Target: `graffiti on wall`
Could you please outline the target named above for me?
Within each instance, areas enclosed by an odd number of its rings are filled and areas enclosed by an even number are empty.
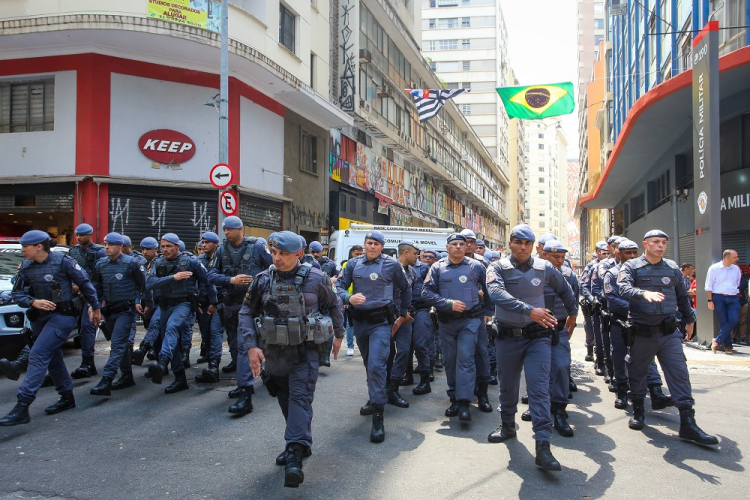
[[[357,60],[358,56],[356,48],[356,39],[355,32],[358,33],[358,22],[356,16],[358,9],[358,2],[353,0],[342,0],[340,8],[341,13],[340,28],[340,37],[341,61],[339,89],[339,103],[343,111],[354,112],[355,108],[355,99],[356,93],[355,80]]]

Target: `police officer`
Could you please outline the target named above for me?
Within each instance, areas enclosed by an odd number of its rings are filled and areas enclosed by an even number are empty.
[[[601,329],[602,344],[604,356],[605,377],[604,381],[609,384],[609,392],[616,392],[617,388],[614,381],[613,368],[613,363],[611,357],[611,352],[610,329],[611,320],[606,298],[603,289],[603,284],[604,276],[608,270],[616,264],[616,253],[619,242],[622,238],[616,236],[612,236],[607,240],[608,248],[608,257],[600,262],[592,273],[590,288],[593,296],[597,298],[601,304],[602,316],[600,329]]]
[[[131,328],[137,311],[142,314],[141,295],[145,288],[145,267],[140,260],[121,252],[126,240],[118,233],[112,232],[105,236],[105,252],[108,256],[96,262],[92,278],[93,285],[102,301],[101,312],[105,319],[108,332],[111,332],[111,347],[109,359],[104,368],[101,382],[90,390],[90,395],[111,396],[111,390],[119,390],[135,385],[128,346]],[[119,380],[112,384],[119,368],[122,374]]]
[[[181,356],[181,335],[189,326],[188,322],[192,312],[197,307],[196,282],[202,287],[208,286],[205,269],[195,257],[179,251],[179,237],[173,233],[167,233],[162,236],[161,243],[162,256],[158,258],[147,275],[146,283],[147,289],[153,291],[154,302],[160,307],[160,335],[162,339],[162,345],[157,361],[150,364],[148,369],[152,382],[160,385],[171,361],[172,369],[176,380],[164,390],[167,395],[189,389]]]
[[[562,301],[567,313],[566,327],[570,330],[575,324],[578,306],[575,296],[565,279],[553,265],[546,261],[531,257],[535,236],[528,225],[520,225],[513,228],[510,234],[511,257],[502,259],[490,266],[487,276],[487,286],[491,300],[496,306],[495,312],[498,332],[495,342],[500,379],[500,403],[501,425],[487,437],[489,442],[497,443],[516,436],[514,416],[517,410],[521,370],[524,369],[536,446],[536,466],[550,471],[561,470],[561,466],[550,451],[550,435],[553,422],[550,416],[550,389],[551,337],[556,337],[557,320],[552,310],[554,306],[544,292],[545,287],[549,287]]]
[[[663,257],[667,247],[668,235],[660,230],[651,230],[645,234],[643,243],[645,251],[643,255],[628,261],[622,265],[617,281],[621,297],[629,302],[629,317],[634,328],[635,339],[627,360],[630,389],[629,394],[633,403],[633,416],[629,422],[629,428],[636,430],[642,429],[645,421],[644,400],[647,384],[647,372],[655,356],[658,357],[680,415],[679,438],[702,445],[718,445],[718,439],[702,431],[695,422],[694,401],[686,362],[681,342],[682,336],[677,327],[675,315],[677,309],[688,324],[695,322],[695,313],[691,306],[680,269],[676,263]]]
[[[270,377],[269,392],[275,391],[286,425],[285,436],[285,450],[276,459],[276,464],[285,466],[285,487],[297,487],[303,482],[302,459],[311,455],[312,438],[313,398],[318,375],[320,351],[329,337],[335,334],[334,356],[338,355],[344,333],[344,327],[341,302],[333,291],[331,279],[323,272],[297,261],[302,255],[301,242],[295,233],[283,231],[270,235],[269,241],[274,266],[256,276],[246,297],[239,315],[240,350],[249,356],[253,376],[258,377],[261,372],[261,362],[265,361]],[[255,319],[259,321],[265,343],[261,352]]]
[[[303,263],[309,264],[313,267],[320,270],[321,269],[321,265],[312,255],[307,252],[307,244],[306,240],[302,235],[298,235],[299,238],[303,247],[302,253],[302,257],[300,261]],[[330,366],[330,363],[327,365]]]
[[[207,302],[201,306],[202,312],[197,316],[202,339],[201,348],[201,357],[196,361],[199,363],[208,362],[208,367],[203,369],[202,373],[196,376],[195,381],[201,383],[215,383],[219,381],[219,367],[222,351],[223,336],[225,331],[221,320],[221,316],[223,312],[223,289],[216,287],[217,305],[211,305]],[[200,262],[208,269],[220,242],[218,235],[213,232],[204,232],[201,238],[201,246],[203,253],[198,257]]]
[[[552,310],[557,321],[556,328],[559,342],[551,348],[550,393],[551,411],[554,427],[561,436],[568,437],[574,436],[574,432],[567,421],[568,416],[566,409],[568,402],[571,355],[570,341],[569,340],[576,323],[568,330],[567,320],[568,312],[563,302],[557,293],[551,287],[546,286],[544,292],[546,297],[550,296],[554,305]],[[579,288],[577,279],[570,268],[564,265],[565,260],[568,250],[560,241],[548,239],[543,246],[542,258],[550,262],[563,276],[570,287],[574,297],[578,298]]]
[[[580,290],[584,300],[584,328],[586,335],[585,345],[587,349],[587,353],[585,357],[585,361],[595,361],[595,371],[596,375],[601,376],[605,375],[604,368],[604,359],[603,348],[601,343],[600,316],[597,311],[599,306],[598,299],[591,293],[591,287],[592,275],[598,263],[607,258],[608,254],[608,247],[605,241],[600,241],[596,243],[595,252],[595,258],[590,261],[585,267],[581,275]],[[596,359],[592,356],[596,348]]]
[[[411,348],[417,360],[417,367],[416,371],[420,376],[420,383],[411,390],[414,395],[423,395],[431,392],[430,382],[435,379],[433,373],[435,362],[435,353],[436,345],[434,339],[435,334],[430,314],[430,307],[428,302],[421,297],[424,283],[431,266],[436,260],[435,252],[431,250],[421,250],[420,259],[413,267],[416,277],[413,284],[412,301],[413,316],[414,320],[412,324],[412,343]]]
[[[208,273],[209,280],[211,284],[222,289],[224,294],[222,311],[232,362],[221,369],[223,373],[237,372],[237,388],[229,393],[229,398],[238,398],[237,402],[229,407],[229,413],[243,415],[252,412],[252,394],[254,394],[254,379],[247,356],[238,354],[237,320],[244,298],[255,276],[270,266],[271,258],[262,239],[256,238],[246,238],[243,234],[243,221],[234,215],[224,219],[223,228],[226,240],[217,249],[213,257]],[[220,361],[221,347],[221,337],[212,334],[212,355],[217,365]]]
[[[159,335],[160,327],[160,308],[154,303],[152,290],[146,290],[141,299],[141,303],[143,310],[143,322],[146,333],[138,348],[131,355],[131,362],[135,365],[141,366],[144,358],[149,351],[153,348]],[[146,237],[141,242],[140,246],[142,251],[142,255],[146,261],[146,275],[148,275],[153,267],[157,259],[159,243],[154,237]]]
[[[50,252],[50,239],[48,234],[42,231],[34,230],[24,234],[20,241],[25,259],[19,270],[12,294],[13,299],[20,307],[27,308],[27,314],[35,340],[30,352],[28,370],[18,392],[16,406],[0,420],[0,425],[9,426],[28,423],[30,419],[29,408],[42,384],[48,369],[61,399],[44,410],[49,414],[55,414],[75,407],[72,382],[63,359],[62,346],[76,325],[83,301],[74,298],[72,285],[75,284],[91,307],[94,324],[98,324],[100,317],[100,303],[88,276],[74,260],[60,252]]]
[[[68,255],[73,258],[90,278],[96,262],[106,256],[103,246],[92,241],[93,227],[86,223],[76,226],[75,233],[78,243],[70,249]],[[76,379],[94,376],[98,374],[94,360],[94,348],[98,324],[92,323],[87,312],[87,305],[82,312],[80,327],[80,334],[82,353],[82,361],[81,366],[71,373],[72,378]],[[78,295],[78,289],[74,285],[73,293]]]
[[[479,377],[475,362],[478,343],[482,341],[480,330],[486,331],[484,325],[490,318],[493,309],[486,290],[486,272],[484,266],[476,260],[466,257],[466,238],[462,234],[454,233],[447,238],[448,258],[440,260],[431,266],[422,290],[422,299],[438,310],[439,329],[444,357],[444,363],[451,406],[444,412],[447,417],[458,416],[461,422],[471,422],[469,407]],[[485,380],[482,387],[486,396],[487,384]]]
[[[123,243],[122,250],[122,254],[130,256],[136,259],[137,263],[145,267],[147,265],[148,261],[143,255],[142,253],[137,251],[132,248],[132,241],[130,237],[126,235],[122,235]],[[136,315],[133,315],[130,336],[128,344],[129,355],[132,357],[134,342],[137,330],[136,319]],[[143,316],[143,303],[137,315]]]
[[[190,358],[190,352],[192,348],[193,331],[193,327],[196,322],[198,313],[203,309],[207,309],[212,305],[216,306],[217,299],[214,285],[202,286],[196,286],[197,306],[193,308],[187,322],[187,327],[182,331],[181,342],[182,346],[181,353],[183,366],[188,369],[191,365]],[[199,258],[193,252],[187,251],[184,243],[181,239],[179,243],[180,252],[185,253],[197,259],[203,265]],[[207,269],[204,264],[204,269]]]
[[[372,427],[370,439],[373,443],[383,442],[385,438],[383,419],[384,404],[388,401],[386,388],[387,364],[391,332],[397,316],[406,321],[412,298],[411,288],[401,265],[396,259],[382,253],[386,239],[380,231],[374,230],[366,234],[364,245],[365,253],[361,256],[349,260],[336,284],[337,292],[343,303],[350,305],[350,316],[353,320],[357,343],[366,368],[369,400],[360,410],[361,415],[372,415]],[[393,304],[394,291],[397,287],[400,293],[400,301],[398,305]],[[351,284],[353,293],[347,292]]]
[[[476,248],[475,252],[483,257],[489,262],[489,258],[485,257],[487,251],[485,242],[481,239],[477,239],[476,242]]]
[[[335,262],[331,260],[326,256],[323,255],[323,247],[321,243],[317,241],[314,241],[309,244],[310,253],[314,259],[318,262],[322,271],[332,278],[338,276],[339,272]]]

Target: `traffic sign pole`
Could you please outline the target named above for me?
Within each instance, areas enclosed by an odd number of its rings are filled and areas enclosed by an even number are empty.
[[[228,0],[222,0],[221,5],[221,35],[220,58],[220,129],[219,162],[225,164],[229,163],[228,152],[228,63],[229,58],[228,47]],[[225,189],[219,190],[219,199],[218,222],[217,233],[221,241],[225,239],[223,231],[223,224],[226,217],[221,209],[221,199],[223,193],[231,190]]]

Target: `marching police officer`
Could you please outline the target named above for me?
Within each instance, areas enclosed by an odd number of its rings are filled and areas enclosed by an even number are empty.
[[[317,241],[314,241],[309,244],[310,253],[314,259],[318,262],[322,271],[332,278],[338,276],[339,272],[335,262],[331,260],[326,256],[323,255],[323,247],[321,243]]]
[[[130,256],[136,259],[137,263],[144,266],[144,270],[148,262],[148,260],[142,255],[144,254],[132,249],[132,241],[130,237],[126,235],[122,235],[123,243],[122,250],[122,254]],[[129,355],[132,356],[137,327],[136,322],[136,315],[133,315],[130,336],[128,344]],[[143,317],[143,304],[142,307],[137,314]]]
[[[211,305],[207,302],[201,305],[202,311],[198,317],[202,340],[201,347],[201,357],[196,361],[199,363],[208,362],[208,367],[203,369],[202,373],[196,376],[195,381],[201,383],[215,383],[219,381],[219,367],[222,351],[223,336],[225,331],[221,320],[223,311],[223,291],[220,287],[216,287],[217,299],[217,305]],[[197,258],[208,270],[220,242],[219,236],[213,232],[204,232],[201,238],[203,253]]]
[[[481,340],[480,330],[486,330],[483,324],[490,319],[492,308],[486,288],[486,272],[484,266],[476,260],[465,257],[466,237],[456,232],[447,238],[448,258],[442,259],[431,266],[422,290],[422,298],[430,305],[438,310],[439,329],[444,357],[444,363],[451,406],[444,412],[447,417],[458,416],[461,422],[471,422],[469,406],[475,392],[475,385],[478,381],[478,374],[475,362],[476,351]],[[484,395],[487,391],[487,381],[483,385]]]
[[[422,292],[425,280],[430,269],[431,264],[435,262],[435,252],[431,250],[421,250],[420,260],[413,267],[416,277],[413,287],[412,307],[413,311],[412,342],[411,348],[417,360],[417,367],[416,371],[420,376],[420,383],[411,390],[414,395],[423,395],[431,392],[430,384],[435,362],[435,343],[434,338],[435,334],[430,314],[430,307],[428,302],[422,298]]]
[[[146,334],[138,347],[131,355],[131,362],[135,365],[141,366],[144,358],[149,351],[154,347],[159,335],[160,327],[160,308],[154,302],[152,290],[146,290],[141,299],[141,303],[143,310],[143,322],[146,329]],[[146,237],[141,242],[140,246],[142,251],[142,255],[146,261],[146,275],[148,275],[153,267],[157,259],[159,243],[154,237]]]
[[[599,263],[592,273],[590,287],[593,296],[597,298],[601,305],[602,317],[601,322],[601,333],[604,358],[605,376],[604,381],[609,384],[609,392],[616,392],[617,388],[614,380],[613,364],[611,356],[611,351],[610,330],[611,320],[607,302],[603,289],[603,283],[606,272],[616,264],[616,253],[619,243],[622,238],[618,236],[612,236],[607,240],[608,248],[608,257]]]
[[[309,264],[313,267],[320,270],[322,265],[312,255],[307,252],[307,248],[308,246],[306,240],[302,235],[298,235],[301,242],[303,248],[302,252],[302,256],[300,260],[301,263],[305,263]],[[327,365],[330,366],[330,363]]]
[[[213,257],[208,273],[210,283],[216,287],[221,287],[224,295],[222,311],[232,362],[221,369],[223,373],[237,372],[237,388],[229,393],[229,398],[238,398],[237,402],[228,408],[229,413],[243,415],[252,412],[252,394],[254,394],[254,380],[247,356],[238,354],[237,320],[246,293],[256,275],[271,265],[271,255],[266,251],[265,240],[258,238],[246,238],[243,233],[243,222],[239,217],[231,216],[224,219],[223,228],[226,240],[217,249]],[[212,360],[218,367],[221,351],[221,337],[212,334]]]
[[[72,257],[90,278],[96,262],[106,256],[103,246],[92,241],[93,227],[84,223],[76,226],[75,233],[78,243],[70,249],[68,256]],[[82,361],[81,366],[71,373],[72,378],[76,379],[94,376],[98,374],[94,360],[94,348],[98,323],[92,323],[87,312],[88,307],[84,307],[81,318],[80,329],[80,334],[82,353]],[[74,294],[79,293],[75,285],[73,289]]]
[[[111,396],[111,390],[119,390],[135,385],[128,346],[131,328],[136,312],[142,313],[141,294],[145,287],[145,266],[136,258],[122,253],[124,238],[118,233],[113,232],[106,235],[104,240],[106,257],[96,263],[92,277],[93,284],[102,302],[101,312],[105,319],[108,331],[111,336],[111,347],[109,359],[104,368],[101,382],[90,390],[90,395]],[[119,368],[122,374],[119,380],[112,384]]]
[[[489,442],[497,443],[516,436],[514,416],[517,410],[521,370],[525,372],[530,411],[536,444],[536,466],[551,471],[561,470],[561,466],[550,451],[550,432],[553,424],[550,414],[550,400],[549,385],[550,381],[551,337],[556,337],[557,320],[544,290],[547,286],[561,298],[568,315],[566,322],[568,330],[574,326],[578,309],[577,301],[564,277],[548,262],[531,256],[535,237],[529,225],[518,225],[510,232],[510,244],[511,256],[491,264],[487,276],[487,288],[495,309],[498,333],[495,342],[500,380],[500,403],[501,425],[487,437]]]
[[[595,361],[595,371],[596,375],[601,376],[605,375],[604,368],[604,356],[601,338],[599,307],[598,299],[591,293],[591,283],[596,267],[603,260],[607,258],[608,254],[608,247],[605,241],[598,241],[595,247],[595,258],[590,261],[585,267],[581,276],[580,290],[584,300],[584,328],[586,335],[586,339],[585,343],[587,350],[586,361]],[[596,353],[596,358],[593,357],[594,349]]]
[[[336,283],[337,292],[343,303],[350,306],[350,316],[353,321],[358,345],[366,368],[369,400],[360,410],[361,415],[372,415],[372,427],[370,439],[373,443],[383,442],[385,438],[383,419],[384,406],[387,401],[386,381],[391,331],[397,317],[401,318],[401,322],[406,320],[412,297],[412,291],[401,264],[390,256],[382,254],[386,238],[380,231],[374,230],[366,234],[364,245],[365,253],[361,256],[350,259]],[[400,290],[400,302],[396,306],[393,301],[395,287]],[[353,293],[347,292],[351,284]]]
[[[642,429],[645,421],[644,400],[647,384],[647,372],[655,356],[658,357],[680,415],[679,438],[702,445],[717,445],[717,437],[706,434],[698,427],[695,420],[694,401],[686,362],[681,341],[682,335],[677,328],[675,314],[678,309],[687,324],[695,323],[695,313],[691,306],[679,266],[674,262],[663,257],[667,247],[668,235],[660,230],[651,230],[644,235],[644,254],[623,264],[619,273],[617,282],[621,297],[630,303],[629,316],[634,328],[635,340],[629,354],[628,369],[630,388],[629,395],[633,403],[633,416],[629,422],[629,428],[636,430]]]
[[[147,289],[153,291],[154,302],[160,307],[160,334],[163,338],[158,360],[150,364],[148,369],[152,382],[160,385],[167,372],[170,362],[176,380],[164,390],[167,395],[189,389],[181,354],[181,336],[185,329],[189,327],[188,321],[197,305],[196,281],[200,287],[207,287],[206,270],[195,257],[179,251],[179,237],[173,233],[167,233],[162,236],[161,242],[162,256],[157,259],[147,276],[146,283]]]
[[[268,240],[273,260],[273,267],[256,275],[239,314],[240,351],[249,356],[253,376],[258,377],[261,372],[261,362],[265,361],[270,376],[269,393],[274,391],[286,421],[285,450],[276,459],[276,464],[285,466],[285,487],[297,487],[303,482],[302,459],[311,455],[312,437],[311,425],[313,416],[312,404],[318,375],[320,351],[328,339],[335,334],[334,356],[338,355],[344,333],[344,327],[341,302],[333,291],[331,279],[323,272],[298,262],[303,248],[297,234],[287,231],[271,234]],[[262,351],[258,341],[260,332],[265,343]]]
[[[77,318],[81,313],[82,301],[74,299],[72,284],[75,284],[91,307],[94,324],[98,324],[100,317],[100,303],[88,276],[74,260],[60,252],[50,252],[50,237],[43,231],[33,230],[24,234],[20,241],[25,259],[19,270],[12,294],[13,300],[21,307],[28,308],[27,314],[35,340],[30,352],[28,370],[18,392],[16,406],[0,420],[0,425],[9,426],[28,423],[30,419],[29,406],[34,400],[48,370],[61,397],[59,401],[44,410],[49,414],[55,414],[75,407],[72,380],[67,372],[63,357],[62,346],[77,323]]]

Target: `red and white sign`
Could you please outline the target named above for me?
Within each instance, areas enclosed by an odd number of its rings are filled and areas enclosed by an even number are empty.
[[[220,193],[220,207],[223,213],[228,216],[235,215],[237,211],[237,203],[236,198],[231,191],[228,191]]]
[[[167,129],[159,129],[150,131],[141,136],[138,143],[140,151],[148,158],[155,162],[165,164],[180,164],[188,161],[195,155],[195,143],[187,136],[179,132]]]
[[[229,165],[221,163],[214,166],[211,170],[209,176],[210,181],[215,188],[222,189],[227,187],[233,182],[233,171]]]

